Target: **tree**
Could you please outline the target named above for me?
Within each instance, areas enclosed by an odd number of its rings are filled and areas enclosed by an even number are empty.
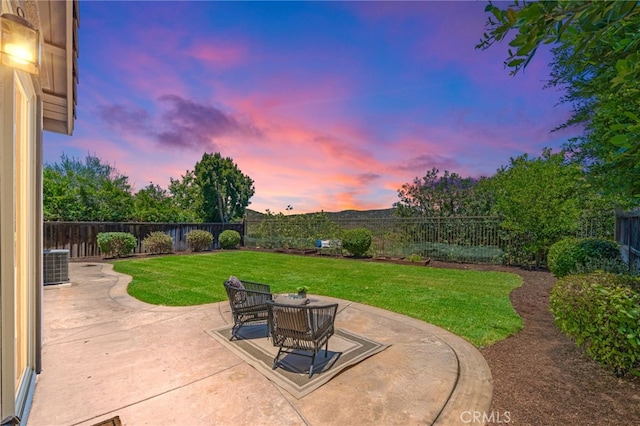
[[[182,209],[182,210],[191,212],[196,220],[201,220],[198,214],[201,204],[201,194],[199,189],[195,183],[195,177],[193,171],[187,170],[184,175],[181,176],[181,179],[176,179],[170,178],[170,184],[168,189],[175,205]]]
[[[483,197],[478,198],[475,190],[478,180],[470,177],[464,178],[457,174],[445,170],[441,177],[437,168],[433,168],[421,179],[416,177],[412,183],[404,184],[398,192],[400,201],[395,204],[396,214],[402,217],[422,216],[433,217],[476,215],[482,215],[487,214],[491,203],[490,199]]]
[[[509,43],[510,47],[505,65],[515,74],[526,67],[541,44],[555,43],[553,69],[549,85],[567,87],[567,96],[562,100],[573,104],[573,115],[563,127],[582,124],[585,133],[569,142],[567,147],[582,164],[588,168],[590,174],[600,186],[611,193],[621,191],[629,197],[640,200],[640,181],[636,178],[640,170],[640,104],[636,101],[640,91],[640,8],[636,1],[571,1],[517,2],[505,9],[489,4],[485,10],[491,14],[487,22],[488,31],[477,47],[485,49],[507,38],[511,30],[517,31]]]
[[[151,183],[136,193],[133,200],[133,212],[130,220],[144,222],[171,222],[175,223],[192,221],[195,220],[195,215],[189,210],[183,209],[176,205],[172,196],[158,185]]]
[[[200,161],[196,163],[193,174],[194,178],[193,182],[199,189],[201,198],[200,215],[205,222],[228,222],[232,219],[242,217],[255,191],[252,179],[243,174],[231,158],[223,158],[219,153],[213,154],[205,153]]]
[[[526,154],[510,160],[509,166],[501,168],[491,180],[490,184],[496,197],[495,211],[501,217],[501,227],[507,231],[511,238],[523,244],[522,249],[534,258],[537,266],[542,263],[550,246],[564,236],[574,235],[579,226],[585,197],[584,172],[579,166],[565,161],[565,151],[553,154],[550,149],[544,149],[540,158],[531,158]]]
[[[43,207],[45,220],[78,221],[122,221],[128,219],[132,210],[133,200],[127,176],[121,174],[113,167],[107,163],[103,163],[98,157],[87,155],[84,163],[78,159],[69,157],[63,154],[60,163],[46,164],[43,171]]]

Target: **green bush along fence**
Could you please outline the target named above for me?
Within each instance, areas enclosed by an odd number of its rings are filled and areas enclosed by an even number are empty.
[[[404,257],[418,255],[438,260],[463,262],[525,265],[532,260],[522,250],[527,236],[513,236],[501,229],[498,217],[371,218],[330,218],[324,213],[307,215],[274,215],[263,218],[248,219],[241,223],[115,223],[93,222],[44,222],[44,249],[69,249],[71,257],[91,257],[100,255],[96,242],[96,235],[101,232],[129,232],[139,240],[133,253],[143,253],[142,240],[153,231],[164,231],[174,239],[174,251],[188,251],[186,234],[192,230],[200,229],[212,232],[215,241],[210,248],[219,248],[219,234],[228,229],[238,231],[242,237],[241,245],[246,247],[276,249],[315,249],[317,240],[340,240],[345,229],[366,228],[372,232],[372,242],[369,255],[385,257]],[[624,245],[624,241],[635,241],[629,255],[638,263],[639,220],[637,216],[625,226],[613,215],[609,216],[586,216],[574,236],[581,238],[590,237],[613,239],[615,229],[619,244]]]
[[[278,249],[314,249],[317,239],[340,239],[343,231],[347,229],[366,228],[372,232],[372,242],[370,254],[374,256],[405,257],[416,254],[438,260],[481,263],[527,264],[531,259],[521,250],[525,242],[522,236],[513,237],[500,228],[500,220],[496,217],[478,217],[388,218],[344,219],[335,218],[330,220],[324,215],[319,214],[315,216],[277,215],[260,220],[246,220],[245,246]],[[613,239],[614,214],[609,217],[585,217],[574,236],[581,237],[589,236]]]
[[[75,258],[92,257],[100,255],[97,243],[97,235],[102,232],[127,232],[135,236],[137,240],[137,245],[134,249],[134,253],[144,253],[144,248],[142,244],[143,239],[153,232],[160,231],[169,234],[173,240],[173,248],[176,252],[188,250],[186,236],[190,231],[198,229],[210,232],[214,237],[214,242],[210,248],[218,248],[218,236],[225,230],[229,229],[238,231],[240,235],[244,235],[244,223],[151,223],[84,222],[44,222],[43,231],[43,249],[65,249],[69,250],[70,257]]]

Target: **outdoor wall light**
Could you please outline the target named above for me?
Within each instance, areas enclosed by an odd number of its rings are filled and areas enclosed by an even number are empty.
[[[24,12],[19,6],[17,9],[17,15],[7,13],[0,15],[0,24],[1,28],[0,37],[0,60],[2,64],[33,74],[39,74],[40,56],[40,47],[39,32],[24,17]]]

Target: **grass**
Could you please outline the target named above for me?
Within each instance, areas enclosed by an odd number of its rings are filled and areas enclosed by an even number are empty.
[[[513,273],[445,269],[360,261],[347,259],[311,257],[247,251],[223,251],[212,253],[119,260],[114,262],[114,270],[134,277],[127,291],[134,297],[152,304],[179,306],[202,304],[228,300],[222,284],[231,274],[245,280],[270,284],[273,293],[294,292],[299,285],[309,286],[309,293],[340,298],[378,307],[410,316],[437,325],[465,338],[479,347],[504,339],[522,329],[522,321],[510,304],[509,293],[521,284],[521,278]]]

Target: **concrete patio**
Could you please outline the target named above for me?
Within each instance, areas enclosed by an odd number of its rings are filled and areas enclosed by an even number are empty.
[[[169,307],[150,305],[131,298],[125,290],[131,278],[114,272],[111,265],[100,263],[70,263],[70,284],[44,287],[43,370],[38,379],[28,425],[91,425],[118,415],[123,425],[186,425],[241,424],[262,425],[431,424],[442,425],[471,424],[489,410],[492,394],[491,372],[480,353],[468,342],[438,327],[401,315],[349,301],[325,298],[340,303],[335,325],[392,346],[342,372],[326,384],[303,398],[296,399],[213,339],[206,331],[232,322],[228,302],[188,307]]]

